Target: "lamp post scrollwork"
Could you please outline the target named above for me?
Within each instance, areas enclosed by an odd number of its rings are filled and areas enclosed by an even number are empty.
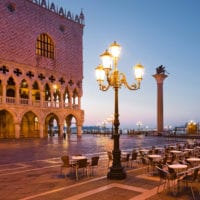
[[[112,165],[109,170],[107,177],[109,179],[113,179],[117,180],[126,178],[126,173],[124,169],[121,164],[121,151],[119,145],[119,136],[120,138],[119,129],[120,121],[119,123],[118,101],[118,89],[123,85],[129,89],[130,90],[136,90],[140,89],[140,84],[143,77],[144,72],[144,68],[141,64],[137,64],[134,68],[135,76],[137,83],[134,83],[130,85],[127,82],[125,74],[119,71],[117,67],[118,62],[121,50],[121,46],[114,41],[110,46],[108,50],[107,50],[102,54],[100,55],[102,62],[103,63],[95,68],[97,82],[99,83],[99,89],[103,91],[107,91],[111,86],[114,90],[114,125],[114,132],[113,137],[114,145],[112,153],[113,155],[113,161]],[[104,82],[108,82],[105,85]],[[112,70],[112,66],[114,67]]]

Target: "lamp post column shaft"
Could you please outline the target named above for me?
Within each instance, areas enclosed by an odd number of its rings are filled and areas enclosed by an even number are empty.
[[[113,158],[113,166],[121,166],[121,161],[120,163],[121,157],[121,152],[119,148],[119,126],[120,124],[119,119],[118,102],[118,89],[119,88],[115,87],[115,94],[114,111],[114,141]]]
[[[115,87],[115,93],[114,116],[114,131],[113,138],[114,142],[113,157],[113,162],[111,168],[110,166],[110,170],[107,175],[107,176],[109,179],[113,179],[118,180],[126,178],[126,173],[124,169],[125,168],[121,166],[121,152],[119,146],[119,136],[120,138],[119,130],[120,121],[119,123],[118,103],[118,87]]]

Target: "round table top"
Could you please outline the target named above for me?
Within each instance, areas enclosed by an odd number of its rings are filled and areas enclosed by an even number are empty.
[[[87,158],[84,156],[72,156],[72,160],[79,160]]]
[[[148,152],[150,150],[146,149],[142,149],[138,151],[144,152]]]
[[[159,150],[163,150],[165,148],[161,147],[157,147],[154,149]]]
[[[161,158],[161,155],[153,154],[152,155],[148,155],[148,157],[153,158]]]
[[[195,149],[190,149],[186,148],[186,149],[183,150],[185,151],[193,151]]]
[[[171,168],[176,169],[184,169],[188,167],[187,165],[181,164],[173,164],[171,165],[167,165]]]
[[[172,153],[178,154],[182,152],[183,151],[174,150],[169,151]]]
[[[187,161],[191,161],[198,162],[200,161],[200,158],[199,158],[191,157],[193,158],[188,158]]]

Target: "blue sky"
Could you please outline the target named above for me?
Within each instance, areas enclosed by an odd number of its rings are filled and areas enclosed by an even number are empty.
[[[54,3],[75,14],[79,14],[82,8],[85,16],[85,25],[83,39],[83,51],[84,71],[82,107],[85,111],[85,121],[84,125],[95,125],[100,124],[112,114],[114,110],[114,92],[112,88],[106,92],[100,91],[94,75],[94,69],[100,62],[99,56],[113,41],[117,41],[122,47],[122,51],[118,66],[119,70],[125,73],[130,84],[134,81],[132,67],[139,62],[145,67],[145,74],[141,85],[141,89],[136,91],[131,91],[123,87],[119,91],[119,102],[120,124],[120,128],[136,128],[136,122],[141,121],[144,127],[156,128],[156,97],[157,93],[156,82],[152,76],[157,71],[155,70],[160,64],[164,65],[169,74],[168,78],[164,80],[164,126],[180,126],[191,120],[198,122],[200,121],[200,92],[199,88],[200,84],[200,11],[200,0],[101,0],[97,1],[87,0],[54,0]]]

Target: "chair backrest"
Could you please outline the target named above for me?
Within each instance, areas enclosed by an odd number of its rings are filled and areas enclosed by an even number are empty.
[[[195,181],[196,180],[198,176],[199,168],[195,168],[193,174],[193,181]]]
[[[65,167],[69,166],[69,156],[62,156],[61,159],[63,163],[63,166],[67,166]]]
[[[148,164],[147,163],[146,159],[143,157],[141,157],[142,163],[144,165]]]
[[[83,168],[87,167],[88,162],[87,164],[87,157],[86,159],[82,159],[77,161],[77,164],[78,168]]]
[[[138,153],[136,152],[132,152],[132,158],[130,159],[135,160],[136,160],[138,155]]]
[[[156,165],[156,169],[158,170],[159,177],[162,179],[167,179],[168,177],[168,172],[164,170],[157,166]]]
[[[129,161],[130,156],[129,152],[126,156],[126,161]]]
[[[96,157],[92,157],[91,160],[91,166],[97,166],[98,165],[99,157],[100,156],[94,156]]]
[[[168,171],[170,175],[171,180],[172,179],[176,179],[177,177],[176,171],[172,168],[168,167]]]

